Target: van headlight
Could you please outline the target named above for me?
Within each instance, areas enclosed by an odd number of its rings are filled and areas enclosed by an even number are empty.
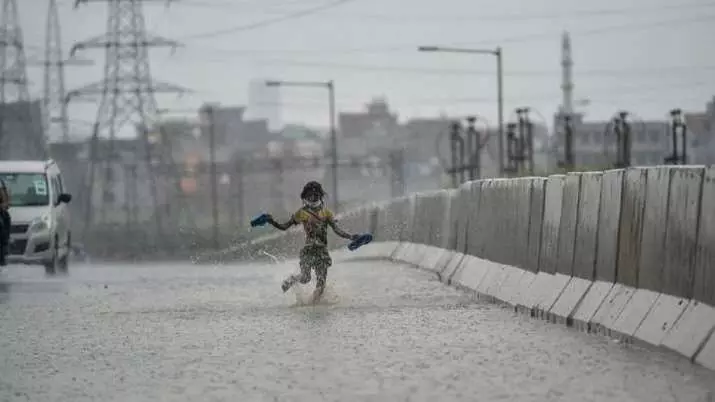
[[[38,232],[42,231],[49,230],[51,226],[51,220],[49,214],[45,214],[33,220],[30,225],[30,232]]]

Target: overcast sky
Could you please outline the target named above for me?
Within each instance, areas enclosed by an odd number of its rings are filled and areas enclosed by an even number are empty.
[[[259,78],[298,80],[335,80],[339,111],[360,111],[372,97],[385,97],[402,118],[477,113],[496,123],[495,59],[488,56],[416,52],[417,45],[457,45],[481,48],[504,47],[506,117],[515,107],[530,106],[550,121],[561,100],[560,37],[563,30],[571,31],[574,53],[575,100],[588,99],[592,102],[582,109],[590,120],[610,117],[617,109],[626,109],[643,118],[663,118],[672,107],[700,111],[715,92],[715,56],[711,42],[715,35],[715,0],[601,0],[597,2],[566,0],[345,0],[339,3],[334,0],[178,0],[166,9],[163,1],[145,1],[146,28],[153,33],[182,41],[185,46],[173,54],[167,49],[151,50],[153,77],[188,87],[197,92],[179,99],[172,95],[158,97],[160,107],[185,110],[209,100],[239,106],[247,101],[249,80]],[[103,33],[106,28],[107,3],[96,2],[73,9],[74,0],[59,0],[64,40],[67,52],[73,42]],[[283,121],[326,126],[327,104],[325,92],[318,89],[292,88],[283,90]],[[29,57],[40,58],[43,54],[47,0],[17,0]],[[96,66],[68,68],[67,79],[69,89],[101,78],[104,65],[104,51],[94,50],[80,54],[97,62]],[[96,105],[75,104],[70,110],[72,120],[94,120]],[[31,94],[38,97],[42,92],[42,68],[30,67]]]

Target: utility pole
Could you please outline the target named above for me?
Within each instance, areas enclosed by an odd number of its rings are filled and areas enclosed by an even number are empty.
[[[219,221],[218,198],[217,175],[217,171],[215,155],[215,115],[213,106],[209,105],[202,110],[202,112],[206,117],[208,140],[209,138],[209,161],[210,177],[211,199],[212,221],[212,242],[215,249],[219,249]]]
[[[335,88],[333,80],[327,82],[329,93],[329,103],[330,125],[331,158],[332,162],[332,175],[333,209],[337,215],[339,211],[338,178],[338,163],[337,136],[335,118]]]
[[[503,55],[503,50],[500,46],[493,49],[471,49],[436,46],[420,46],[417,51],[424,52],[441,52],[458,53],[473,54],[490,55],[495,56],[496,60],[497,90],[498,126],[499,133],[498,138],[498,148],[499,156],[498,160],[499,166],[499,174],[505,174],[505,156],[504,141],[505,137],[504,114]]]
[[[484,133],[480,133],[475,126],[476,122],[481,120],[475,116],[469,116],[465,118],[467,125],[466,130],[463,126],[461,120],[452,122],[449,129],[450,158],[450,162],[448,163],[440,157],[440,162],[447,173],[451,175],[453,187],[457,187],[461,183],[467,180],[476,180],[481,178],[481,152],[489,140],[488,125],[485,121]],[[440,145],[444,138],[444,132],[437,136],[437,140],[436,149],[441,149]]]
[[[34,109],[37,105],[30,100],[27,76],[27,66],[22,29],[20,24],[16,0],[3,0],[0,27],[0,159],[45,159],[47,155],[47,146],[42,125],[37,123],[41,121],[40,115],[33,116]],[[41,110],[37,106],[37,113]]]
[[[672,153],[670,156],[665,158],[664,162],[667,164],[677,165],[682,164],[687,164],[687,129],[681,109],[674,109],[670,111],[671,119],[671,125]],[[679,138],[681,146],[678,146]]]
[[[148,185],[153,203],[153,214],[156,227],[156,239],[162,239],[163,231],[161,216],[164,212],[159,204],[155,170],[153,166],[157,156],[159,165],[164,165],[165,155],[154,155],[154,149],[164,150],[162,146],[152,143],[149,138],[150,120],[157,112],[155,93],[171,93],[180,94],[188,91],[184,88],[167,83],[154,81],[151,74],[148,52],[149,47],[177,47],[179,43],[146,33],[142,4],[144,0],[98,0],[108,2],[109,8],[106,33],[75,44],[70,53],[72,57],[78,50],[91,49],[105,49],[105,59],[104,78],[100,81],[69,92],[65,100],[66,103],[75,98],[85,96],[100,97],[99,106],[90,144],[90,166],[87,183],[89,201],[85,218],[85,233],[94,223],[92,198],[95,181],[99,181],[104,196],[99,209],[99,217],[106,218],[110,188],[114,181],[111,173],[114,166],[127,161],[117,161],[116,136],[124,129],[133,129],[137,136],[136,147],[133,151],[135,164],[140,164],[139,153],[144,152],[143,167],[148,177]],[[103,180],[95,180],[96,170],[101,163],[105,164]],[[88,0],[76,0],[75,7],[82,3],[88,3]],[[100,148],[100,137],[104,143]]]
[[[400,149],[391,151],[389,156],[390,180],[391,197],[395,198],[403,196],[405,193],[404,166],[404,150]]]
[[[322,82],[298,81],[290,81],[270,80],[265,82],[266,86],[271,87],[287,86],[300,87],[322,87],[328,90],[330,137],[330,151],[332,162],[331,171],[333,212],[337,214],[340,206],[338,190],[338,168],[339,164],[337,146],[336,116],[335,97],[335,85],[333,80]]]
[[[615,168],[624,168],[632,166],[631,165],[632,133],[632,128],[630,123],[628,120],[629,112],[625,111],[619,111],[607,128],[606,136],[611,131],[616,135],[616,155]],[[611,130],[607,130],[610,126]]]

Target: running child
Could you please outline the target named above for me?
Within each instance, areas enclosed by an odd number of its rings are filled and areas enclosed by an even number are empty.
[[[295,225],[302,225],[306,235],[306,242],[300,253],[300,274],[289,276],[282,284],[282,290],[285,292],[297,282],[304,284],[309,283],[311,279],[311,269],[315,270],[316,280],[316,286],[313,296],[314,301],[319,300],[325,289],[328,268],[332,265],[332,260],[328,252],[327,231],[329,225],[339,237],[350,240],[356,240],[361,236],[350,234],[339,228],[331,211],[325,207],[324,202],[325,193],[320,183],[312,181],[305,185],[300,195],[304,205],[292,215],[290,219],[284,223],[276,222],[271,215],[267,215],[267,222],[276,228],[284,231]]]

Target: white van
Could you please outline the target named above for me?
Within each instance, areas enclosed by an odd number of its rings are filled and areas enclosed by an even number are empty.
[[[11,263],[44,265],[47,273],[53,274],[57,271],[67,272],[68,266],[68,259],[71,247],[70,219],[67,205],[71,200],[71,195],[65,192],[60,171],[56,163],[51,160],[46,161],[0,161],[0,177],[5,183],[10,194],[10,205],[9,212],[12,219],[9,249],[6,262]]]

